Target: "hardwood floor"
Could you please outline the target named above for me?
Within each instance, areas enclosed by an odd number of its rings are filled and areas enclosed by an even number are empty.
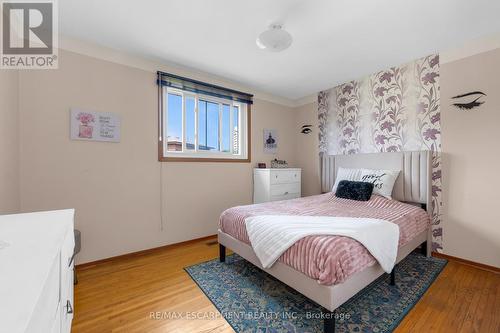
[[[218,246],[205,239],[192,243],[174,246],[133,257],[126,257],[103,263],[78,269],[79,284],[75,286],[75,315],[73,325],[73,332],[170,332],[174,333],[201,332],[234,332],[224,319],[185,319],[151,318],[151,312],[193,313],[217,313],[216,309],[204,294],[184,271],[183,267],[215,258],[218,254]],[[500,275],[455,262],[451,260],[441,274],[418,303],[403,320],[395,332],[489,332],[496,333],[500,332]]]

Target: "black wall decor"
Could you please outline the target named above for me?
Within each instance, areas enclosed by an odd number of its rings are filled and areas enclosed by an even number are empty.
[[[304,134],[310,134],[312,131],[311,127],[313,126],[311,125],[303,125],[301,129],[301,133]]]
[[[457,100],[457,102],[452,104],[455,107],[460,110],[470,110],[478,107],[485,103],[486,102],[479,100],[484,96],[486,96],[486,94],[480,91],[475,91],[463,94],[452,97],[453,100]]]

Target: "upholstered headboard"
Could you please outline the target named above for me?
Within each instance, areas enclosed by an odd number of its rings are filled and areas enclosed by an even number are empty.
[[[321,180],[322,192],[327,192],[331,191],[339,167],[348,168],[359,168],[376,169],[397,170],[401,171],[395,184],[392,195],[394,199],[405,202],[425,204],[430,208],[431,198],[430,192],[431,188],[431,156],[429,151],[416,151],[414,152],[376,153],[344,155],[322,155],[320,164],[321,166]]]

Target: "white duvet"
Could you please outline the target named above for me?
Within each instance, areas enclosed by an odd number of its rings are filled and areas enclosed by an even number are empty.
[[[380,264],[386,273],[390,273],[396,262],[399,238],[399,226],[386,220],[367,218],[332,217],[326,216],[303,216],[281,215],[264,215],[245,218],[247,232],[252,246],[263,267],[270,268],[282,254],[296,242],[305,237],[315,235],[332,235],[350,237],[364,245]]]

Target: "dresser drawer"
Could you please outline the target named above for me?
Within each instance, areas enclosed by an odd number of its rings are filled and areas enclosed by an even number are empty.
[[[49,274],[46,278],[45,283],[37,304],[35,307],[26,332],[49,332],[53,326],[53,322],[57,318],[60,300],[60,273],[61,271],[60,254],[58,254],[51,266]]]
[[[271,196],[270,201],[277,201],[288,200],[293,199],[300,198],[300,194],[298,193],[289,193],[285,195],[281,195]]]
[[[73,255],[74,249],[74,234],[72,229],[66,236],[61,249],[61,312],[60,316],[61,332],[71,332],[71,324],[73,317],[74,308],[73,289],[73,277],[74,259]]]
[[[300,183],[291,183],[287,184],[279,184],[271,185],[270,188],[270,195],[273,196],[278,196],[292,194],[299,194],[301,189],[300,187]]]
[[[301,169],[297,168],[289,168],[287,169],[254,169],[253,175],[254,177],[254,183],[253,200],[254,204],[272,201],[285,200],[297,198],[301,197]]]
[[[52,327],[50,331],[50,333],[60,333],[61,331],[61,308],[60,310],[61,304],[59,303],[56,316],[52,323]]]
[[[272,170],[270,174],[270,183],[273,184],[279,184],[290,183],[299,182],[300,184],[301,179],[301,175],[300,171],[280,170]]]

